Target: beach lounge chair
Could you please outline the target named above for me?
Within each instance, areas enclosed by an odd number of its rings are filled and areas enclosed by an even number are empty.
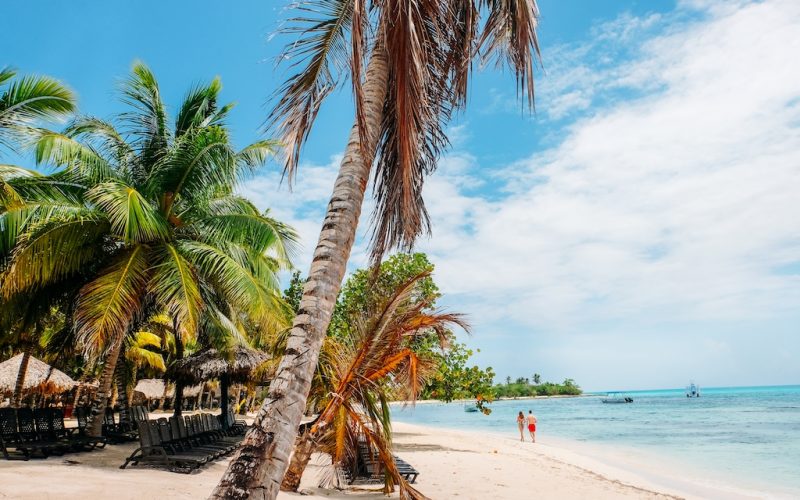
[[[6,460],[28,460],[30,457],[29,451],[24,448],[21,449],[16,446],[19,441],[17,430],[16,410],[12,408],[0,408],[0,446],[3,456]]]
[[[229,408],[227,413],[225,417],[227,420],[227,428],[233,431],[237,434],[243,435],[248,431],[249,427],[246,421],[242,420],[237,420],[234,413],[233,409]],[[222,418],[222,416],[219,417]]]
[[[59,408],[46,409],[49,414],[51,423],[50,429],[55,439],[59,439],[68,443],[73,450],[80,451],[89,451],[99,447],[104,448],[107,440],[103,437],[94,437],[86,435],[85,428],[66,428],[64,421],[64,412]]]
[[[189,473],[206,463],[209,459],[177,452],[169,447],[163,447],[158,422],[154,421],[140,421],[137,423],[140,445],[125,461],[119,468],[124,469],[130,464],[135,465],[144,464],[164,468],[173,472]]]
[[[15,445],[18,450],[21,450],[31,456],[38,451],[44,458],[52,454],[62,455],[68,447],[65,443],[51,438],[46,431],[41,436],[37,430],[37,425],[35,420],[33,411],[29,408],[16,408],[17,428],[17,436]],[[46,420],[41,423],[43,430],[49,427],[50,423]]]
[[[223,454],[222,450],[217,449],[194,447],[185,442],[181,441],[179,434],[172,435],[172,427],[167,419],[162,417],[156,420],[159,437],[161,441],[161,446],[165,448],[170,455],[179,454],[186,456],[193,456],[205,462],[212,460]]]
[[[378,453],[364,440],[359,440],[357,461],[354,473],[349,474],[350,480],[350,484],[359,483],[376,483],[383,482],[385,474],[381,462],[377,459]],[[419,473],[415,468],[395,455],[393,456],[395,464],[401,477],[402,477],[411,484],[415,483]]]
[[[103,436],[105,436],[109,442],[118,443],[135,440],[137,439],[138,433],[136,429],[132,427],[129,423],[125,422],[116,423],[113,408],[107,407],[105,410],[103,424]]]
[[[215,458],[225,455],[233,451],[234,448],[224,444],[214,443],[205,443],[191,435],[186,427],[185,420],[181,417],[173,417],[169,418],[169,423],[173,440],[183,449],[200,451],[204,451]]]

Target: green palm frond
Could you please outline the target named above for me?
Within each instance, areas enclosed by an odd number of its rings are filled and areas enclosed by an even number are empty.
[[[71,122],[64,131],[65,136],[78,140],[84,140],[88,143],[105,158],[113,158],[115,163],[122,169],[132,161],[133,150],[112,123],[90,116],[82,116]]]
[[[190,264],[181,254],[176,247],[170,244],[163,244],[156,253],[154,271],[150,287],[150,291],[158,304],[166,310],[175,319],[184,339],[195,338],[203,303],[197,279]]]
[[[225,250],[200,242],[188,241],[180,243],[180,251],[197,269],[200,275],[218,288],[222,296],[237,309],[248,314],[256,322],[269,331],[277,331],[288,326],[289,320],[286,305],[274,288],[268,288],[266,283],[256,275],[250,267],[242,264],[247,258],[241,250],[232,247]]]
[[[146,249],[142,246],[138,245],[120,254],[111,265],[102,270],[94,279],[82,287],[78,295],[74,318],[78,341],[87,354],[91,356],[98,353],[114,344],[123,340],[135,315],[139,313],[142,300],[141,290],[145,288],[149,275],[149,266]]]
[[[272,253],[284,268],[291,268],[291,258],[296,254],[299,237],[291,227],[273,218],[259,214],[256,210],[237,213],[222,213],[196,221],[195,225],[203,241],[212,242],[218,244],[244,245],[261,254]]]
[[[13,80],[17,72],[8,68],[2,68],[0,72],[0,86],[6,86],[5,92],[0,89],[0,145],[14,151],[18,145],[24,144],[29,140],[33,124],[38,120],[56,120],[75,110],[75,97],[72,91],[53,78],[41,76],[27,76]]]
[[[92,182],[100,182],[115,177],[115,170],[111,163],[90,146],[81,143],[69,136],[43,129],[38,129],[35,134],[34,151],[37,164],[49,164],[65,168],[66,170]]]
[[[8,67],[0,68],[0,85],[1,85],[12,78],[16,75],[17,71],[12,68]]]
[[[171,135],[169,130],[167,114],[156,78],[147,66],[140,62],[136,62],[133,66],[130,77],[124,81],[121,87],[122,100],[133,109],[120,115],[120,120],[124,126],[124,131],[130,134],[132,138],[131,144],[139,157],[139,161],[146,167],[147,171],[166,155]]]
[[[166,367],[162,353],[148,349],[150,348],[161,349],[161,337],[153,333],[144,331],[138,331],[128,338],[126,345],[125,354],[126,359],[132,363],[138,368],[148,367],[162,372],[166,371]]]
[[[236,156],[238,161],[251,172],[262,166],[269,158],[277,153],[280,147],[280,142],[273,140],[263,140],[249,145],[238,152]]]
[[[184,135],[177,139],[174,147],[170,150],[170,154],[158,166],[151,179],[150,187],[172,194],[165,206],[164,212],[169,216],[172,212],[176,198],[183,197],[190,204],[194,195],[207,193],[209,189],[220,187],[234,187],[238,181],[237,162],[226,130],[217,126],[203,128]]]
[[[73,276],[101,258],[101,242],[108,229],[108,222],[101,216],[96,213],[86,211],[74,214],[70,219],[53,219],[43,224],[39,224],[24,233],[18,240],[12,254],[11,264],[3,274],[2,294],[7,297],[15,293],[42,286]]]
[[[203,328],[206,335],[206,341],[213,347],[223,352],[228,350],[235,344],[250,346],[249,335],[241,322],[236,321],[221,311],[214,304],[210,304],[204,316],[205,323]]]
[[[73,111],[75,107],[75,97],[72,91],[56,80],[45,76],[25,76],[11,83],[0,98],[0,123],[7,123],[15,121],[25,121],[35,119],[47,119],[58,118]],[[6,72],[2,73],[2,82],[8,81],[15,74]]]
[[[119,182],[107,182],[94,186],[86,195],[87,200],[96,205],[108,216],[113,233],[126,242],[143,242],[163,239],[168,236],[169,230],[166,220],[162,217],[157,207],[150,203],[135,189]]]
[[[215,115],[217,111],[217,102],[220,91],[222,87],[221,80],[217,77],[206,85],[198,85],[191,89],[188,94],[184,99],[180,110],[176,118],[175,125],[175,136],[178,137],[182,135],[190,129],[201,127],[208,123],[209,119]]]

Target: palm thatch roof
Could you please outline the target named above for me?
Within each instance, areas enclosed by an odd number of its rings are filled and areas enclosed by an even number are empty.
[[[228,352],[224,353],[212,348],[204,349],[186,358],[177,361],[173,364],[168,373],[169,378],[189,384],[197,383],[212,379],[217,379],[227,374],[232,383],[242,383],[250,380],[253,373],[270,358],[266,353],[246,346],[237,345]]]
[[[22,391],[38,391],[50,394],[64,392],[73,388],[78,383],[69,376],[34,357],[30,355]],[[0,363],[0,392],[13,392],[15,387],[23,357],[22,353]]]
[[[203,388],[203,384],[197,384],[197,385],[186,387],[184,387],[183,392],[183,397],[197,397],[200,395]]]
[[[138,381],[134,389],[135,392],[139,392],[147,399],[154,399],[169,398],[173,397],[175,391],[174,386],[168,386],[165,393],[166,382],[161,379],[143,379]],[[183,397],[196,397],[200,395],[203,388],[203,384],[199,384],[183,388]]]
[[[161,379],[143,379],[138,381],[134,389],[135,392],[140,392],[148,399],[160,399],[165,396],[165,382]],[[165,397],[169,397],[172,393],[167,393]]]

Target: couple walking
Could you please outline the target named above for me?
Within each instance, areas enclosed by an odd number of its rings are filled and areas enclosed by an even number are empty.
[[[524,427],[527,420],[527,426],[530,433],[532,442],[536,443],[535,435],[537,419],[533,414],[530,409],[526,418],[521,410],[517,418],[517,422],[520,434],[520,440],[524,442]]]

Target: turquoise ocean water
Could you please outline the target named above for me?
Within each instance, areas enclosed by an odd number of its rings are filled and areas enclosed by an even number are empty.
[[[549,436],[632,451],[663,458],[693,477],[707,477],[752,491],[771,492],[800,499],[800,386],[771,386],[764,387],[702,388],[701,398],[688,399],[683,389],[626,392],[635,399],[633,404],[602,404],[599,397],[562,398],[500,401],[493,403],[491,416],[464,412],[462,404],[422,404],[392,411],[396,421],[466,430],[488,431],[518,439],[515,417],[518,411],[533,410],[539,420],[537,438],[545,442]]]

